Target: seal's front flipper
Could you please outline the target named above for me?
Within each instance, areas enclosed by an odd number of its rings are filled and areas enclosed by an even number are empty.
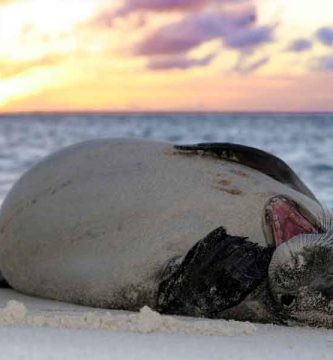
[[[268,267],[273,252],[273,248],[264,248],[246,240],[245,238],[228,235],[222,226],[213,231],[191,248],[177,269],[167,278],[161,282],[158,295],[157,308],[160,312],[193,316],[216,317],[222,311],[238,304],[267,277]]]
[[[308,196],[314,200],[319,202],[310,190],[300,179],[292,169],[281,159],[271,154],[259,149],[238,144],[226,143],[198,143],[200,144],[186,145],[176,145],[175,149],[182,151],[202,152],[204,153],[211,154],[225,160],[233,161],[257,170],[290,187]]]

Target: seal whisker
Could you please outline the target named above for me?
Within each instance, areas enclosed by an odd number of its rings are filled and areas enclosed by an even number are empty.
[[[322,245],[326,244],[333,248],[333,215],[329,210],[328,208],[323,206],[321,211],[316,218],[317,218],[319,228],[323,229],[323,233],[322,231],[317,239],[317,243],[321,243]]]

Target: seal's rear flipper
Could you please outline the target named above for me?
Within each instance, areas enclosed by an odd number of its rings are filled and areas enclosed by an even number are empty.
[[[233,161],[257,170],[290,187],[308,196],[319,203],[313,194],[309,189],[299,178],[291,168],[281,159],[267,152],[254,148],[238,144],[224,143],[198,143],[200,144],[186,145],[176,145],[175,149],[183,151],[189,151],[209,153],[226,160]]]
[[[192,247],[176,270],[172,272],[170,276],[161,282],[157,302],[157,310],[165,313],[187,315],[191,316],[218,317],[219,312],[238,304],[264,280],[267,276],[269,263],[273,252],[273,248],[263,248],[254,243],[248,241],[244,238],[228,235],[223,227],[219,227],[197,243]]]

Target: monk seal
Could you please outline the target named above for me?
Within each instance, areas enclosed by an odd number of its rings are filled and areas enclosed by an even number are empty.
[[[332,327],[333,321],[333,300],[332,231],[331,220],[311,191],[282,160],[261,150],[235,144],[217,143],[177,146],[167,143],[128,139],[101,139],[73,145],[47,157],[23,175],[8,194],[2,206],[0,220],[0,267],[3,277],[11,287],[26,294],[92,306],[119,309],[136,310],[146,304],[163,313],[269,322],[293,322]]]

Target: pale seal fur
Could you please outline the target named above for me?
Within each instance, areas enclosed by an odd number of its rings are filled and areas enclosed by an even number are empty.
[[[265,321],[275,319],[274,296],[267,295],[272,301],[261,300],[259,311],[241,310],[245,297],[259,291],[262,300],[262,292],[270,292],[267,282],[269,264],[278,236],[269,234],[265,223],[265,210],[270,200],[281,195],[295,203],[314,217],[322,213],[322,208],[310,191],[281,160],[258,150],[231,144],[209,144],[175,148],[172,144],[130,139],[101,139],[87,142],[68,147],[44,159],[20,178],[3,202],[0,219],[0,269],[6,281],[15,289],[27,294],[93,306],[135,310],[145,305],[167,312],[198,316],[246,318]],[[186,278],[191,287],[193,276],[187,277],[188,267],[184,269],[184,260],[192,264],[201,259],[200,244],[211,244],[212,237],[223,244],[226,254],[230,249],[231,239],[236,239],[241,257],[251,259],[258,269],[249,281],[242,275],[237,278],[239,291],[231,302],[226,302],[210,311],[213,299],[209,298],[200,309],[200,299],[190,304],[193,293],[183,285],[175,293],[171,284],[179,284]],[[177,293],[189,306],[173,302]],[[228,277],[227,261],[219,255],[224,267],[223,274]],[[187,255],[194,246],[200,250],[199,256]],[[320,232],[321,225],[315,223],[312,232]],[[284,242],[284,234],[278,240]],[[210,281],[218,281],[214,275]],[[210,290],[215,286],[209,282]],[[212,267],[213,272],[221,271]],[[236,313],[228,310],[236,308]]]

